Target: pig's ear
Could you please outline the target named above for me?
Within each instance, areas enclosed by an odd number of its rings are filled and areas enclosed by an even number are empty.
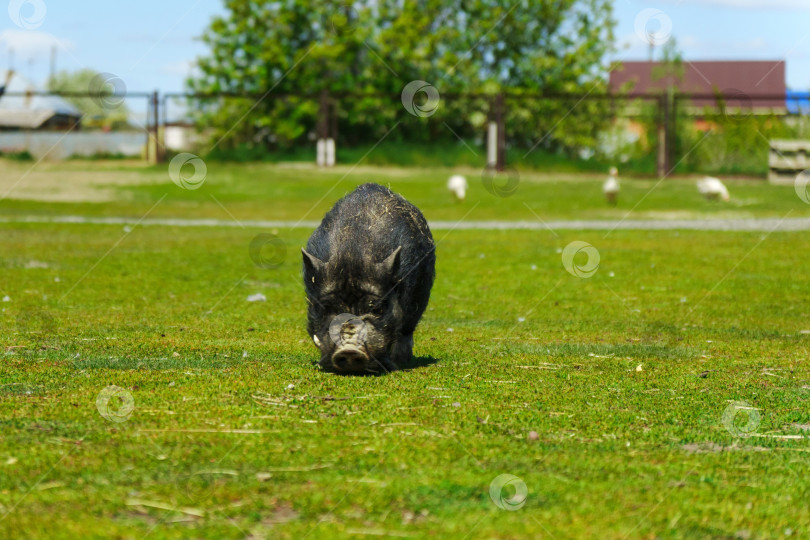
[[[323,269],[325,263],[319,259],[302,248],[303,260],[304,264],[306,268],[313,272],[318,273]]]
[[[378,266],[382,272],[386,275],[395,275],[399,269],[400,263],[400,258],[401,246],[398,246],[385,260],[381,262]]]

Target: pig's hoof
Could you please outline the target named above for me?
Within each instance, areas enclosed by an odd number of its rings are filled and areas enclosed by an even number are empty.
[[[396,341],[391,348],[391,359],[394,364],[398,366],[405,366],[412,360],[413,340],[413,335],[409,335],[407,336],[403,336]]]
[[[399,367],[391,360],[387,358],[378,359],[373,357],[369,363],[368,371],[372,372],[381,373],[387,373],[399,370]]]

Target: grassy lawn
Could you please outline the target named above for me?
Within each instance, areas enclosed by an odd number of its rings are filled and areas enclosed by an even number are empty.
[[[247,253],[257,229],[0,224],[0,538],[355,538],[385,536],[425,538],[800,538],[810,536],[810,366],[810,277],[805,233],[753,233],[605,231],[437,231],[437,278],[429,307],[415,337],[417,359],[408,369],[378,378],[322,374],[313,365],[318,356],[306,333],[299,250],[311,231],[303,228],[276,231],[286,247],[276,268],[257,268]],[[108,174],[135,174],[142,183],[110,187],[115,197],[106,202],[3,200],[0,214],[141,215],[167,193],[149,216],[275,219],[315,219],[354,184],[375,178],[407,196],[434,219],[486,219],[533,219],[524,202],[544,218],[623,217],[656,180],[629,180],[618,210],[604,208],[597,177],[523,179],[515,197],[493,198],[474,179],[469,201],[453,206],[443,190],[444,169],[408,171],[359,168],[327,192],[344,173],[266,165],[210,165],[205,187],[186,193],[167,181],[166,170],[118,164]],[[742,206],[710,204],[697,198],[692,182],[664,182],[642,201],[631,217],[677,214],[687,216],[810,215],[791,187],[778,188],[751,181],[731,183],[732,201],[750,201]],[[599,251],[600,266],[590,278],[575,277],[562,266],[563,249],[573,241],[587,241]],[[97,165],[67,163],[67,175]],[[36,174],[57,174],[58,165],[43,164]],[[247,302],[247,296],[261,292],[267,302]]]
[[[441,168],[407,169],[343,165],[327,171],[303,164],[242,164],[209,162],[203,188],[190,191],[181,189],[171,182],[165,165],[149,166],[136,162],[89,162],[41,163],[31,171],[32,164],[0,160],[0,196],[14,186],[8,198],[0,201],[0,210],[4,215],[63,214],[140,217],[149,212],[149,217],[197,217],[248,220],[272,219],[285,220],[318,220],[338,198],[360,183],[372,181],[391,185],[420,208],[429,219],[442,220],[536,220],[537,214],[544,220],[567,219],[631,219],[783,217],[810,217],[810,206],[798,198],[793,186],[772,186],[763,180],[733,179],[727,181],[731,195],[729,203],[708,202],[699,195],[693,178],[679,177],[662,181],[654,177],[622,177],[622,190],[616,208],[606,205],[601,189],[606,174],[557,174],[520,171],[516,191],[509,197],[494,196],[484,188],[482,170]],[[445,185],[448,177],[455,172],[465,173],[471,187],[464,204],[453,204]]]

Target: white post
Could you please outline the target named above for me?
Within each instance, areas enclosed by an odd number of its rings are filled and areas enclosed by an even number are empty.
[[[336,147],[335,140],[331,138],[327,138],[325,142],[325,164],[327,167],[331,167],[335,165],[336,159]]]
[[[487,133],[487,167],[495,167],[497,163],[498,141],[498,127],[496,122],[489,122]]]
[[[325,139],[318,139],[316,145],[316,161],[317,165],[322,167],[326,165],[326,143]]]

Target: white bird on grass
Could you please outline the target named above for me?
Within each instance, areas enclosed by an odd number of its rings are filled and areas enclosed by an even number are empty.
[[[729,201],[730,196],[728,190],[720,179],[713,177],[705,176],[705,177],[697,181],[697,188],[700,194],[704,196],[708,200],[714,200],[721,199],[724,201]]]
[[[461,175],[453,175],[448,179],[447,188],[458,202],[464,201],[468,187],[467,179]]]
[[[618,179],[618,172],[616,167],[611,167],[609,171],[609,176],[605,181],[603,185],[603,192],[608,203],[615,206],[617,202],[620,187]]]

